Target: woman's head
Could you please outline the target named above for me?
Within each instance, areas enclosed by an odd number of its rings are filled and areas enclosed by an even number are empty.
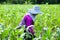
[[[30,13],[34,15],[41,14],[43,13],[40,11],[40,7],[38,6],[34,6],[33,8],[28,11]]]

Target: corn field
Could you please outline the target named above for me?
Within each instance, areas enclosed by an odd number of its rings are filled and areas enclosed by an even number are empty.
[[[35,26],[34,29],[36,37],[37,40],[60,40],[60,5],[50,5],[44,4],[46,5],[38,5],[40,6],[40,10],[44,13],[42,14],[40,14],[36,16],[36,20],[34,26]],[[28,9],[32,8],[32,7],[36,5],[18,5],[20,4],[15,5],[11,4],[13,5],[9,5],[5,4],[7,5],[1,5],[0,3],[0,40],[23,40],[23,38],[21,37],[16,36],[19,34],[20,34],[20,35],[24,33],[24,29],[23,31],[24,27],[22,27],[22,28],[15,31],[13,30],[20,22],[25,14],[27,13]],[[21,30],[22,30],[22,31],[21,32]]]

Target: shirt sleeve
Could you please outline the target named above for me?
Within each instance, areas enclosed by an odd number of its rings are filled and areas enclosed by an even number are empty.
[[[25,25],[25,22],[24,17],[21,22],[20,21],[19,26],[21,26]]]
[[[34,33],[33,27],[30,27],[29,30],[33,35]]]

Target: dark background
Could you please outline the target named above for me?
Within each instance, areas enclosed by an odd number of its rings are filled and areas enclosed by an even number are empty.
[[[51,4],[60,4],[60,0],[0,0],[0,4],[44,4],[46,3]]]

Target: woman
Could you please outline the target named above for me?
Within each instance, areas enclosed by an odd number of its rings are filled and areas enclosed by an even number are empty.
[[[17,29],[21,28],[21,26],[25,25],[25,32],[24,30],[25,33],[28,32],[28,34],[33,34],[31,35],[36,36],[34,35],[35,33],[33,29],[35,20],[36,15],[38,14],[42,14],[42,12],[40,12],[40,10],[39,6],[34,6],[33,8],[28,11],[26,15],[25,15],[17,28]],[[26,38],[28,39],[24,39],[27,40],[32,40],[32,38]]]

